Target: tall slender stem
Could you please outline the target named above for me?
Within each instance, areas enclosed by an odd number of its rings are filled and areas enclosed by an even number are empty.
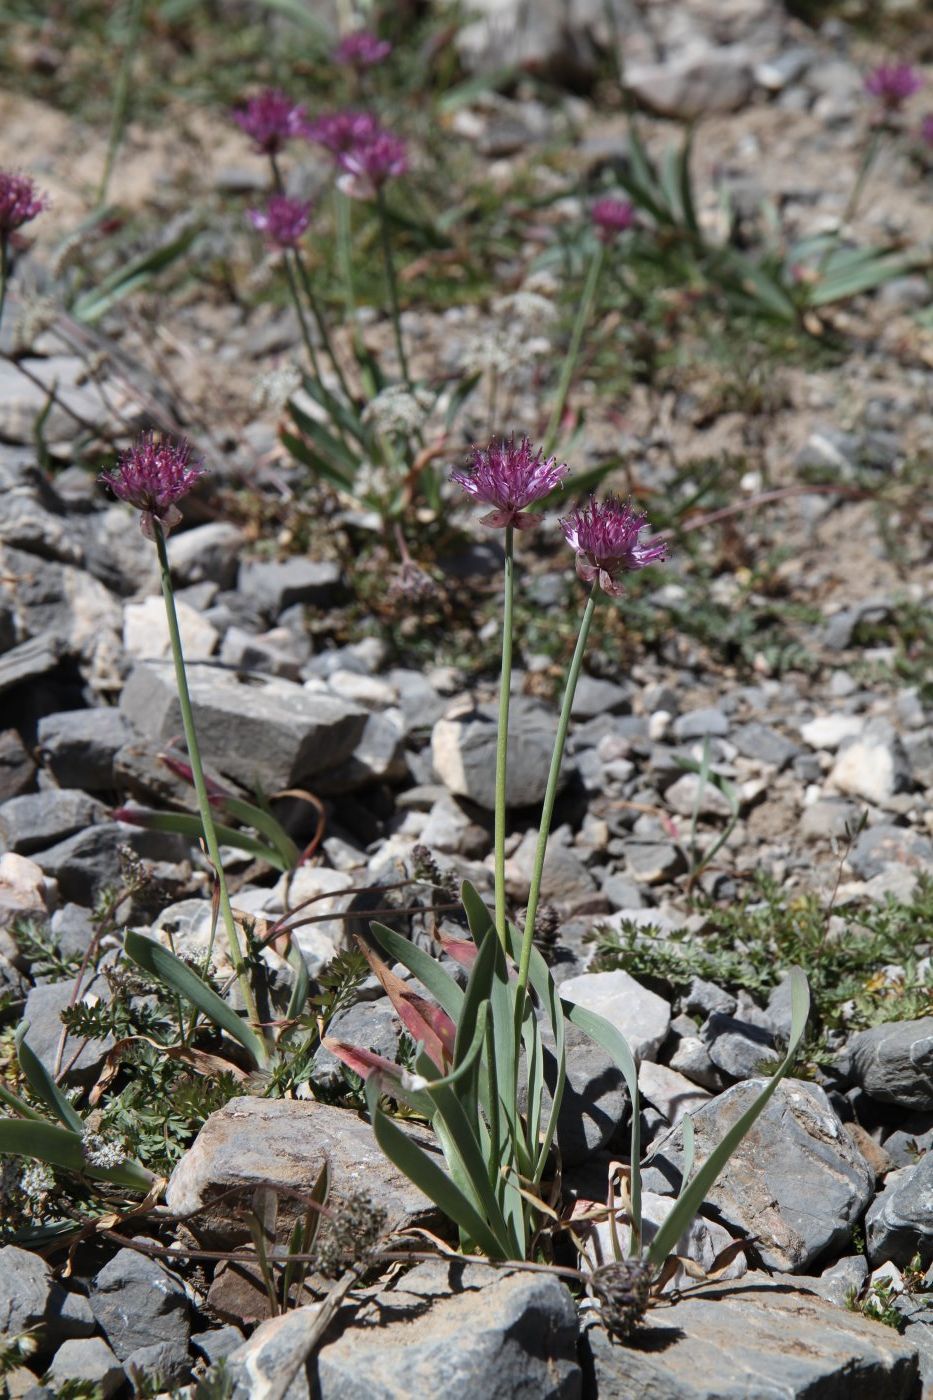
[[[117,153],[123,137],[129,103],[130,74],[133,61],[139,48],[139,35],[141,27],[143,0],[131,0],[128,18],[127,34],[114,91],[110,130],[104,168],[97,193],[96,205],[99,209],[105,203]]]
[[[291,259],[293,255],[287,249],[283,251],[283,260],[291,297],[298,319],[303,342],[308,355],[315,378],[320,384],[322,381],[320,367],[304,307],[300,295]]]
[[[838,248],[845,229],[854,217],[857,210],[866,181],[878,153],[884,128],[876,125],[872,131],[861,157],[857,173],[845,207],[838,223],[826,246],[817,266],[817,275],[821,278],[833,254]]]
[[[303,258],[296,248],[295,261],[301,283],[306,296],[325,351],[334,370],[347,403],[352,406],[353,400],[349,386],[332,344],[324,317],[309,274]]]
[[[6,236],[0,235],[0,323],[1,325],[5,305],[9,272],[8,242]]]
[[[225,875],[221,861],[212,811],[207,791],[193,716],[164,535],[160,520],[154,519],[153,523],[178,694],[183,727],[205,841],[217,882],[221,912],[227,937],[231,959],[250,1022],[258,1031],[259,1020],[256,1002],[243,956],[230,902]]]
[[[569,346],[562,367],[555,398],[544,441],[543,450],[545,457],[550,454],[557,440],[572,378],[575,370],[583,335],[591,310],[605,255],[605,244],[600,242],[589,266],[578,306]]]
[[[359,360],[362,350],[362,345],[357,321],[352,256],[352,210],[350,198],[335,186],[334,190],[338,259],[344,289],[345,309],[346,319],[349,325],[355,351]]]
[[[397,282],[389,232],[388,213],[383,189],[380,185],[377,189],[377,197],[382,247],[390,300],[390,305],[398,357],[403,378],[408,388],[412,387],[402,336]]]
[[[520,1026],[528,980],[533,937],[547,847],[563,756],[576,688],[599,592],[595,582],[585,608],[575,649],[568,673],[544,798],[530,886],[518,974],[516,997],[516,1018]]]
[[[505,530],[505,557],[503,626],[496,761],[494,824],[495,918],[497,931],[504,950],[508,947],[506,924],[505,867],[507,753],[512,661],[513,599],[514,589],[514,528],[510,524]]]

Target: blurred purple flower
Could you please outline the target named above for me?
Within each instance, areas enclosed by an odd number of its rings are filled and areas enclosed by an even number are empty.
[[[304,134],[311,140],[325,147],[335,158],[366,141],[372,140],[380,130],[379,122],[373,113],[367,111],[343,110],[321,116],[308,124]]]
[[[10,233],[36,217],[47,205],[48,201],[46,196],[38,192],[34,183],[30,177],[7,171],[0,171],[0,237],[4,238]]]
[[[380,127],[370,138],[363,140],[346,150],[337,157],[337,166],[342,173],[337,182],[343,192],[355,198],[372,200],[389,178],[404,174],[408,168],[407,148],[403,139]]]
[[[191,446],[185,439],[158,438],[152,433],[144,433],[136,440],[132,447],[122,454],[115,469],[100,473],[99,481],[108,486],[118,498],[141,510],[140,526],[146,538],[155,538],[154,520],[159,520],[166,535],[183,518],[175,503],[189,492],[206,470],[200,462],[191,462]]]
[[[905,102],[922,87],[922,77],[910,64],[881,64],[874,68],[865,78],[865,88],[873,96],[878,99],[886,111],[893,112],[899,110]]]
[[[531,528],[540,522],[543,515],[524,509],[546,496],[559,485],[568,471],[567,465],[558,463],[556,457],[544,458],[541,450],[535,452],[527,437],[522,437],[516,445],[514,434],[511,439],[491,442],[487,448],[473,447],[469,470],[452,473],[452,479],[474,500],[495,507],[490,513],[482,517],[480,523],[491,528],[515,527],[520,530]]]
[[[233,119],[254,142],[259,151],[271,156],[279,152],[288,140],[306,135],[307,129],[306,109],[303,105],[295,103],[284,93],[276,89],[267,89],[247,101],[244,107],[233,111]]]
[[[612,242],[617,235],[630,229],[636,221],[636,211],[629,201],[606,197],[595,202],[591,210],[591,218],[601,240],[607,243]]]
[[[576,569],[580,578],[589,584],[597,580],[602,592],[614,596],[620,596],[624,589],[618,579],[622,573],[639,569],[664,559],[667,554],[667,545],[659,540],[640,542],[639,535],[648,525],[647,517],[618,498],[610,496],[601,502],[594,500],[559,521],[566,540],[576,552]]]
[[[933,148],[933,113],[929,113],[923,117],[919,130],[920,139],[927,145]]]
[[[248,211],[248,217],[256,229],[264,234],[269,244],[280,249],[295,247],[309,226],[311,213],[310,203],[279,194],[270,196],[264,209],[253,209]]]
[[[334,52],[334,60],[339,64],[352,67],[360,71],[376,66],[384,60],[392,51],[391,43],[366,30],[358,30],[345,36],[339,43]]]

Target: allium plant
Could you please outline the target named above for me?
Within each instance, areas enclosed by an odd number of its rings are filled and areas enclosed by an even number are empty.
[[[282,250],[296,247],[310,225],[311,207],[309,202],[295,199],[283,194],[275,194],[268,199],[265,208],[249,210],[247,215],[254,227],[264,235],[271,246]]]
[[[909,98],[921,89],[923,81],[919,72],[910,65],[905,63],[879,65],[869,72],[865,79],[866,92],[877,99],[886,113],[899,112]]]
[[[392,51],[392,44],[367,30],[357,30],[346,35],[335,48],[333,57],[336,63],[352,68],[359,72],[365,71],[383,62]]]
[[[803,1034],[807,1009],[807,984],[799,970],[792,971],[793,1011],[789,1053],[750,1109],[693,1176],[688,1167],[679,1201],[646,1250],[642,1245],[637,1065],[622,1035],[602,1017],[562,998],[533,936],[550,825],[573,701],[593,614],[607,580],[616,596],[621,575],[661,559],[661,543],[639,541],[647,522],[632,509],[612,500],[566,517],[563,533],[594,574],[566,684],[541,818],[525,924],[521,934],[507,917],[498,823],[495,870],[496,906],[494,915],[467,881],[460,891],[471,937],[438,936],[441,949],[469,973],[463,989],[433,957],[384,925],[372,924],[372,932],[389,961],[366,949],[367,960],[417,1047],[412,1071],[378,1055],[327,1036],[324,1042],[343,1062],[363,1076],[375,1135],[386,1154],[459,1226],[461,1249],[504,1261],[537,1259],[543,1234],[554,1229],[554,1194],[561,1176],[556,1134],[565,1081],[565,1028],[575,1024],[609,1052],[621,1070],[631,1097],[631,1138],[628,1183],[632,1267],[609,1266],[585,1279],[607,1310],[607,1322],[618,1336],[640,1319],[648,1293],[719,1172],[788,1071]],[[507,694],[511,649],[511,540],[515,512],[538,501],[565,470],[522,441],[494,444],[474,457],[474,469],[455,476],[471,497],[504,512],[507,547],[502,690]],[[446,1161],[446,1171],[408,1137],[383,1108],[386,1094],[430,1119]],[[495,810],[503,813],[507,766],[507,710],[501,708]],[[554,1041],[546,1104],[542,1022]],[[430,996],[390,971],[391,961],[400,961]]]
[[[242,108],[233,111],[233,120],[252,140],[258,151],[269,156],[277,155],[290,140],[305,136],[308,128],[306,109],[302,104],[295,103],[284,93],[275,89],[268,89],[248,100]]]
[[[205,842],[217,886],[221,914],[230,954],[250,1023],[248,1034],[242,1036],[260,1065],[267,1059],[265,1041],[259,1032],[259,1015],[233,914],[221,859],[211,801],[205,778],[194,720],[166,547],[167,532],[182,519],[176,503],[187,495],[204,473],[203,464],[193,461],[189,443],[144,433],[120,458],[116,468],[101,473],[100,480],[120,499],[139,509],[142,532],[156,544],[181,716]]]
[[[47,205],[47,197],[38,191],[33,180],[28,176],[9,171],[0,170],[0,321],[2,317],[9,274],[9,249],[11,234],[38,216]]]

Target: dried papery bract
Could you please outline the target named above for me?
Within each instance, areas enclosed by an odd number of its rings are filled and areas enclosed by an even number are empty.
[[[154,521],[158,520],[164,533],[168,533],[182,518],[176,503],[187,495],[206,470],[201,462],[192,460],[191,445],[185,440],[174,440],[149,433],[140,436],[129,450],[122,454],[116,468],[101,473],[99,480],[110,488],[117,497],[140,510],[140,527],[147,538],[155,540]]]
[[[601,502],[593,500],[586,506],[561,519],[561,527],[567,541],[576,552],[576,567],[579,578],[588,583],[597,582],[601,590],[611,596],[619,596],[623,593],[622,574],[665,560],[668,546],[659,539],[643,541],[639,538],[648,525],[646,516],[618,498],[610,496]]]
[[[289,140],[308,135],[308,124],[305,106],[295,102],[279,89],[267,89],[248,100],[243,107],[235,110],[232,115],[235,122],[253,141],[257,150],[266,155],[273,156],[280,152]]]

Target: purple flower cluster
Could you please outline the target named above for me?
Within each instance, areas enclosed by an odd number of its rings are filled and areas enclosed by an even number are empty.
[[[514,527],[520,530],[531,528],[541,521],[542,516],[525,508],[546,496],[560,484],[569,469],[565,464],[558,464],[556,458],[544,458],[542,451],[535,452],[527,437],[522,437],[516,445],[514,434],[511,439],[491,442],[487,448],[473,447],[469,470],[452,474],[452,479],[474,500],[495,507],[492,511],[481,518],[481,523],[492,528]]]
[[[880,102],[886,112],[897,112],[908,99],[922,87],[922,77],[910,64],[880,64],[868,74],[865,80],[865,89]]]
[[[47,197],[38,192],[33,181],[30,177],[7,171],[0,171],[0,238],[5,238],[13,231],[36,217],[47,205]]]
[[[321,145],[336,159],[348,151],[373,140],[380,130],[380,124],[372,112],[348,109],[322,115],[308,124],[305,133],[308,139]]]
[[[391,43],[366,30],[358,30],[345,36],[336,47],[333,57],[338,64],[354,68],[359,72],[380,64],[392,51]]]
[[[606,243],[610,243],[621,233],[631,228],[636,221],[636,213],[634,207],[629,201],[606,197],[595,202],[591,210],[591,218],[601,240]]]
[[[248,217],[256,229],[263,233],[271,246],[281,249],[295,248],[310,224],[311,204],[285,195],[271,195],[264,209],[253,209],[248,211]]]
[[[305,107],[292,101],[286,94],[276,89],[267,89],[247,101],[244,107],[233,112],[233,119],[253,141],[260,152],[271,156],[277,154],[290,139],[305,136],[309,133]]]
[[[582,580],[589,583],[596,581],[603,592],[618,597],[624,591],[618,577],[623,573],[639,569],[664,559],[667,554],[667,545],[658,539],[641,542],[639,536],[648,524],[647,517],[618,498],[610,496],[601,502],[595,500],[560,520],[561,528],[568,543],[576,552],[576,570]]]
[[[110,488],[117,497],[142,511],[140,525],[144,535],[151,539],[155,537],[155,520],[159,520],[165,535],[183,518],[175,503],[190,491],[205,471],[203,464],[192,460],[191,446],[187,441],[156,437],[154,433],[145,433],[138,438],[130,449],[122,454],[115,469],[101,473],[99,480]]]
[[[339,183],[344,192],[356,198],[372,199],[388,178],[403,174],[409,168],[405,141],[383,127],[371,112],[346,110],[324,115],[307,127],[307,137],[325,147],[334,158],[340,175]]]

